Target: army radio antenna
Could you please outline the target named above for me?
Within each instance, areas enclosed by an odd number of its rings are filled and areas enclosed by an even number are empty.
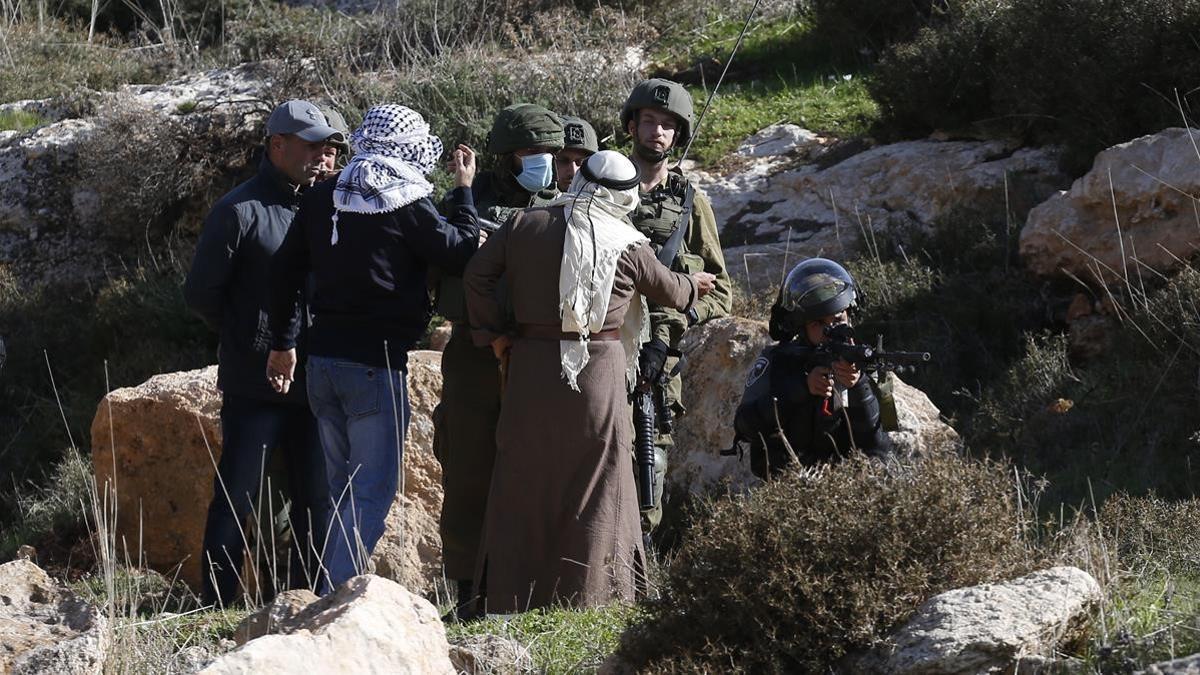
[[[692,130],[687,144],[679,160],[680,166],[686,158],[694,141],[698,135],[704,117],[711,106],[712,102],[728,71],[731,64],[747,33],[753,18],[762,0],[755,0],[746,18],[745,23],[718,79],[708,96],[695,126]]]

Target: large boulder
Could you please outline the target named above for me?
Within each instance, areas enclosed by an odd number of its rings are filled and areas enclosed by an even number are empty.
[[[433,605],[394,582],[371,574],[353,578],[325,597],[307,606],[281,628],[281,632],[257,638],[222,656],[200,672],[206,675],[246,675],[260,673],[408,673],[419,675],[455,672],[448,656],[449,647],[443,625]]]
[[[170,577],[177,575],[194,588],[199,589],[201,551],[207,508],[212,496],[214,468],[221,454],[220,412],[221,399],[216,387],[216,365],[204,369],[156,375],[139,386],[114,390],[100,402],[90,432],[96,483],[103,496],[115,493],[115,532],[118,542],[123,541],[132,549],[129,556]]]
[[[719,455],[720,451],[733,445],[733,419],[749,374],[762,349],[771,342],[766,322],[736,317],[712,320],[688,331],[680,342],[686,358],[683,370],[683,399],[688,411],[677,423],[667,482],[673,489],[700,492],[726,479],[736,488],[754,484],[758,481],[750,472],[748,459]],[[894,392],[900,429],[889,436],[900,452],[914,454],[956,443],[959,437],[951,427],[941,420],[939,410],[925,394],[893,376],[896,381]]]
[[[270,108],[265,99],[273,76],[269,65],[249,64],[233,68],[194,73],[163,85],[126,85],[110,93],[82,92],[70,106],[55,100],[24,101],[3,105],[4,110],[29,114],[42,122],[31,130],[0,132],[0,260],[22,277],[40,281],[66,281],[102,277],[105,267],[95,264],[97,255],[109,249],[120,254],[132,243],[139,243],[161,215],[170,219],[208,207],[217,195],[209,193],[223,177],[244,170]]]
[[[1164,273],[1179,266],[1200,249],[1200,229],[1196,229],[1195,195],[1200,193],[1196,132],[1187,129],[1173,128],[1109,148],[1098,154],[1089,172],[1030,212],[1020,235],[1020,253],[1028,269],[1042,276],[1073,275],[1086,281],[1106,284],[1128,278],[1139,279],[1139,264]]]
[[[205,369],[158,375],[139,386],[112,391],[100,404],[92,425],[92,445],[97,484],[116,491],[116,533],[131,545],[140,541],[145,564],[169,576],[176,575],[198,589],[203,532],[216,466],[221,453],[220,394],[216,388],[216,366]],[[399,581],[418,593],[430,590],[440,575],[441,554],[438,530],[442,498],[440,465],[432,455],[432,411],[441,395],[440,353],[418,351],[410,354],[408,387],[412,414],[404,452],[404,491],[398,494],[387,520],[387,529],[378,544],[372,561],[379,574]]]
[[[107,621],[102,613],[65,587],[55,582],[42,570],[30,561],[18,560],[0,565],[0,673],[19,675],[50,673],[61,675],[101,673],[109,638]]]
[[[1022,659],[1051,654],[1060,640],[1086,618],[1089,608],[1102,597],[1098,582],[1085,572],[1075,567],[1056,567],[1003,583],[988,584],[941,593],[925,602],[908,622],[887,640],[889,648],[863,660],[861,670],[901,675],[947,675],[1012,672]]]
[[[804,257],[816,255],[848,256],[875,248],[880,242],[875,233],[903,227],[925,227],[960,209],[988,213],[1023,212],[1068,183],[1057,167],[1058,150],[1051,148],[1022,148],[1005,141],[969,141],[917,140],[869,148],[853,142],[836,143],[791,125],[781,125],[763,130],[743,144],[734,163],[741,168],[725,176],[694,172],[694,176],[713,204],[730,274],[756,292],[777,284],[789,266]]]

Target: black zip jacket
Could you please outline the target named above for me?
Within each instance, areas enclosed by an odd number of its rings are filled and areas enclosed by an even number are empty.
[[[459,276],[478,245],[478,225],[470,188],[456,188],[450,193],[454,211],[448,220],[441,217],[427,197],[395,210],[380,214],[337,213],[337,244],[332,243],[334,208],[332,194],[337,179],[330,179],[311,188],[304,196],[290,232],[272,263],[271,278],[270,329],[273,349],[284,350],[295,347],[294,332],[289,329],[290,316],[295,313],[305,279],[309,277],[311,324],[308,336],[309,355],[338,358],[379,367],[406,368],[406,354],[424,334],[431,314],[427,279],[430,265]]]
[[[185,302],[219,335],[218,386],[223,392],[268,401],[307,405],[304,386],[294,386],[287,396],[278,395],[268,384],[265,373],[269,342],[268,321],[268,272],[271,261],[287,234],[300,200],[296,187],[264,157],[257,174],[222,197],[214,206],[205,221],[184,287]],[[293,343],[301,340],[300,309],[295,307],[288,316],[282,317],[281,328]]]
[[[736,437],[749,442],[752,471],[761,478],[768,478],[792,463],[791,453],[805,466],[840,460],[855,447],[870,456],[884,456],[892,450],[890,440],[882,428],[880,407],[870,375],[863,373],[856,384],[846,391],[846,406],[841,405],[840,394],[828,400],[814,396],[807,389],[807,363],[801,354],[777,349],[778,344],[766,347],[755,364],[735,416]]]

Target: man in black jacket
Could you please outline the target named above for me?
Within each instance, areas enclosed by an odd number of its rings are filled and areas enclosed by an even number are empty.
[[[293,226],[272,265],[270,323],[272,348],[267,374],[274,388],[287,392],[298,369],[290,323],[307,279],[313,320],[308,343],[308,395],[318,422],[330,495],[334,502],[318,592],[324,594],[364,569],[380,536],[398,487],[404,437],[410,412],[406,389],[407,352],[423,336],[431,314],[427,279],[431,265],[458,276],[478,246],[478,223],[470,187],[475,173],[474,153],[462,145],[451,156],[456,185],[450,194],[450,218],[441,218],[430,199],[434,186],[425,178],[437,167],[443,147],[419,113],[400,105],[381,105],[370,109],[350,139],[355,155],[336,181],[322,182],[305,195]]]
[[[886,456],[891,450],[890,441],[882,427],[880,405],[870,377],[848,361],[817,358],[819,346],[830,340],[831,328],[850,323],[849,311],[856,305],[857,292],[853,279],[840,264],[821,258],[811,258],[797,265],[787,276],[771,312],[770,333],[780,343],[766,347],[754,366],[735,417],[737,440],[750,443],[751,471],[765,480],[798,461],[805,466],[837,461],[856,448],[870,456]]]
[[[291,556],[277,556],[291,566],[286,572],[290,587],[307,586],[316,575],[316,554],[322,545],[327,495],[320,444],[302,385],[283,395],[275,392],[264,379],[270,337],[267,324],[268,272],[271,261],[289,229],[302,192],[335,167],[336,145],[346,141],[312,102],[293,100],[276,107],[266,125],[266,150],[258,173],[217,201],[205,222],[184,288],[186,303],[220,334],[218,384],[222,392],[222,451],[207,519],[202,560],[203,602],[229,605],[237,594],[246,542],[242,527],[256,503],[264,469],[274,448],[285,453],[290,489],[293,542]],[[304,314],[298,310],[289,317],[288,332],[294,337],[302,336]]]

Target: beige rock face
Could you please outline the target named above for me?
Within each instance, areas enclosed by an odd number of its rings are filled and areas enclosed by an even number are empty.
[[[1003,583],[989,584],[947,592],[928,600],[908,623],[888,640],[893,646],[882,664],[870,667],[875,672],[910,675],[945,675],[1012,672],[1016,664],[1025,657],[1049,654],[1062,636],[1101,596],[1100,586],[1089,574],[1074,567],[1056,567]]]
[[[377,544],[372,560],[376,574],[397,581],[415,593],[429,592],[440,575],[441,559],[441,543],[438,525],[442,505],[441,466],[432,453],[434,431],[432,413],[441,397],[441,353],[431,351],[416,351],[409,354],[408,388],[412,413],[405,444],[403,494],[398,496],[387,516],[385,532]]]
[[[267,604],[241,621],[235,630],[234,639],[239,646],[249,641],[265,635],[286,632],[286,628],[290,627],[305,608],[320,598],[308,589],[282,591]]]
[[[692,174],[713,203],[730,272],[735,280],[759,292],[778,283],[784,272],[801,258],[816,255],[847,257],[876,244],[871,235],[896,226],[927,226],[955,210],[963,207],[1003,214],[1006,204],[1015,211],[1034,206],[1067,183],[1058,170],[1056,150],[1019,148],[1001,141],[952,141],[920,140],[873,147],[836,162],[835,155],[849,152],[825,139],[782,126],[763,130],[741,147],[742,167],[730,175]]]
[[[721,456],[718,451],[731,447],[734,438],[733,419],[745,386],[746,379],[762,348],[771,343],[766,322],[734,317],[710,321],[686,332],[681,345],[688,358],[683,373],[683,398],[689,412],[677,422],[675,447],[671,456],[667,482],[677,489],[699,492],[726,478],[736,487],[755,484],[759,481],[750,472],[748,459],[740,462],[736,456]],[[958,434],[940,419],[940,412],[924,393],[904,383],[897,377],[895,393],[900,430],[890,435],[899,452],[913,453],[957,442]]]
[[[65,675],[101,673],[108,640],[107,621],[100,612],[71,591],[55,582],[41,569],[28,560],[18,560],[0,565],[0,673],[19,675],[50,673]]]
[[[1059,192],[1032,210],[1020,235],[1020,253],[1029,270],[1048,277],[1070,273],[1086,281],[1112,283],[1128,273],[1136,281],[1138,261],[1162,273],[1175,268],[1200,248],[1200,237],[1192,196],[1200,193],[1200,158],[1191,137],[1199,132],[1173,128],[1109,148],[1096,156],[1092,169],[1063,192]]]
[[[443,626],[433,605],[392,581],[371,575],[363,575],[352,579],[327,596],[309,605],[280,633],[257,638],[221,657],[200,672],[206,675],[246,675],[262,673],[379,673],[420,675],[455,672],[448,657],[449,648]]]
[[[94,466],[98,488],[114,490],[117,504],[116,536],[129,544],[131,558],[136,559],[139,540],[146,565],[170,577],[176,574],[194,588],[200,588],[200,558],[207,507],[211,498],[215,463],[221,455],[220,412],[221,399],[216,387],[216,365],[204,369],[157,375],[138,386],[114,390],[99,404],[91,432]]]
[[[118,505],[117,531],[129,543],[141,541],[147,565],[169,576],[176,573],[194,587],[198,587],[203,531],[217,462],[221,452],[220,396],[216,388],[216,366],[207,369],[155,376],[140,386],[116,390],[100,403],[92,427],[92,444],[98,485],[115,485]],[[416,592],[428,591],[439,576],[441,556],[437,524],[441,507],[441,470],[432,453],[432,410],[441,394],[440,353],[415,351],[410,356],[408,388],[412,413],[405,449],[404,493],[397,496],[372,562],[381,575],[398,580]]]
[[[261,125],[271,108],[262,100],[271,78],[270,68],[255,63],[235,68],[194,73],[163,85],[128,85],[111,92],[87,95],[91,110],[86,117],[71,117],[72,111],[50,100],[16,102],[3,106],[3,110],[33,113],[43,121],[35,130],[0,132],[0,260],[10,264],[17,276],[34,280],[76,281],[105,275],[104,266],[95,262],[108,251],[123,252],[119,238],[140,240],[151,210],[171,206],[191,210],[212,201],[187,191],[206,189],[188,179],[193,163],[210,163],[212,175],[240,171],[246,164],[249,146],[261,139]],[[209,156],[180,163],[177,155],[190,141],[209,148]],[[125,184],[132,170],[138,175],[138,190],[132,190]]]

